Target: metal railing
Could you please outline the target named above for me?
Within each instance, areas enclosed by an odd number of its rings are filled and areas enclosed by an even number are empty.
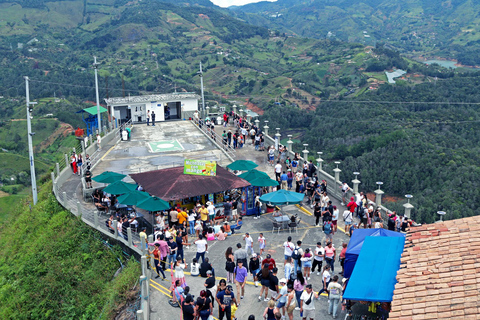
[[[236,157],[236,150],[230,145],[224,141],[222,136],[218,134],[215,130],[211,130],[210,128],[206,126],[202,119],[198,120],[194,118],[190,121],[210,140],[229,157],[232,162]],[[223,128],[223,126],[220,127]]]

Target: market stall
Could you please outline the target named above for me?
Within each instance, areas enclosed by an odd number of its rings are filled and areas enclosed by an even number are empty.
[[[217,208],[217,216],[223,215],[223,205],[224,201],[236,198],[240,198],[243,202],[245,209],[247,200],[245,188],[251,185],[249,182],[229,172],[225,169],[212,161],[190,160],[185,160],[185,166],[169,168],[129,175],[133,180],[144,188],[147,192],[168,202],[173,206],[185,207],[190,210],[198,203],[205,204],[211,201]]]

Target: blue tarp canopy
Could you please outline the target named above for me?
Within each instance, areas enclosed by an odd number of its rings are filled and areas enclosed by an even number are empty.
[[[396,282],[396,275],[400,265],[400,260],[404,247],[405,241],[405,237],[375,237],[367,236],[364,241],[359,257],[349,281],[343,297],[349,300],[381,302],[391,302],[393,297],[393,293]]]
[[[401,233],[387,230],[385,229],[379,228],[377,229],[358,229],[354,231],[348,245],[345,258],[344,271],[344,277],[350,278],[359,254],[363,245],[365,237],[369,236],[376,237],[400,237],[405,238],[405,235]]]

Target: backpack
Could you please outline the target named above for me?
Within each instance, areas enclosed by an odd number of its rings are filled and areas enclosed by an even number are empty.
[[[324,224],[323,229],[326,234],[330,234],[332,230],[331,229],[331,225],[329,221],[326,221]]]
[[[295,247],[292,254],[291,258],[294,260],[298,260],[301,259],[301,255],[299,253],[299,247],[295,246]]]

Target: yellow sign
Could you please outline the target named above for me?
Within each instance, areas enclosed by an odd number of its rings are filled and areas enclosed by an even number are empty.
[[[184,174],[200,175],[205,176],[216,176],[216,161],[200,160],[185,160],[184,163]]]

